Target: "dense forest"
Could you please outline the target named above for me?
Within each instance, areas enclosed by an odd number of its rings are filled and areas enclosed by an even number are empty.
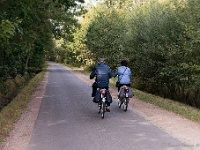
[[[98,2],[96,6],[88,5],[81,5],[78,1],[60,0],[29,0],[13,1],[9,0],[5,1],[0,0],[0,10],[0,24],[0,82],[5,82],[9,77],[14,78],[18,75],[23,75],[26,73],[36,73],[41,70],[46,60],[67,64],[72,64],[81,67],[90,68],[95,65],[97,57],[102,57],[106,58],[106,62],[111,68],[113,72],[122,59],[127,59],[133,74],[132,81],[133,87],[141,90],[185,103],[192,106],[200,108],[200,14],[200,0],[103,0]]]

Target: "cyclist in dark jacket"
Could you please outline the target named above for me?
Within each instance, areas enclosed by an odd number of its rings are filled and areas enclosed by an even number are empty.
[[[105,60],[103,58],[99,58],[98,61],[98,63],[94,68],[91,74],[90,75],[90,79],[94,79],[92,78],[96,77],[95,81],[92,86],[93,87],[92,96],[93,98],[96,94],[97,90],[97,88],[106,88],[108,91],[109,85],[109,80],[112,76],[112,74],[110,68],[110,67],[105,64]],[[109,107],[110,105],[110,103],[108,103],[107,106]],[[108,108],[107,108],[108,111],[110,109]]]

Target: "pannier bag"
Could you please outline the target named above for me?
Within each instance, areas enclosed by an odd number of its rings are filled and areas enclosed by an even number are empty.
[[[124,87],[122,86],[119,91],[119,97],[121,98],[125,98]],[[128,97],[131,98],[134,96],[133,90],[129,87],[129,90]]]
[[[95,96],[94,97],[93,102],[98,103],[100,102],[101,96],[100,90],[97,90],[97,92]],[[110,90],[106,90],[106,101],[110,103],[112,103],[112,97],[109,91]]]
[[[106,92],[106,98],[107,102],[112,103],[112,97],[108,89]]]
[[[100,98],[101,94],[100,95],[100,90],[97,90],[96,94],[93,99],[93,102],[98,103],[100,102]]]

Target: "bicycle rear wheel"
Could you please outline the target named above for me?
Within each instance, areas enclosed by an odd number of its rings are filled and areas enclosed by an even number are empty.
[[[103,119],[105,115],[105,112],[106,106],[105,102],[102,102],[101,111],[101,118]]]
[[[120,99],[118,99],[118,107],[121,108],[122,102],[121,103]]]
[[[101,113],[101,109],[102,105],[100,102],[98,105],[99,110],[98,111],[99,115]]]
[[[124,101],[124,103],[123,108],[125,112],[127,111],[129,100],[129,98],[125,98]]]

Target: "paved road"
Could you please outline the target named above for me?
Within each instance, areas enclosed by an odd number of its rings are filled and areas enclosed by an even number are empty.
[[[55,63],[50,63],[50,67],[48,69],[48,82],[43,100],[42,101],[40,110],[34,128],[33,134],[27,150],[183,150],[187,148],[184,144],[173,138],[168,134],[150,123],[134,111],[134,109],[129,107],[128,111],[126,112],[118,108],[116,100],[111,104],[111,112],[105,114],[105,118],[103,120],[98,113],[97,104],[92,102],[91,93],[91,87],[72,74],[69,70],[67,70]]]

